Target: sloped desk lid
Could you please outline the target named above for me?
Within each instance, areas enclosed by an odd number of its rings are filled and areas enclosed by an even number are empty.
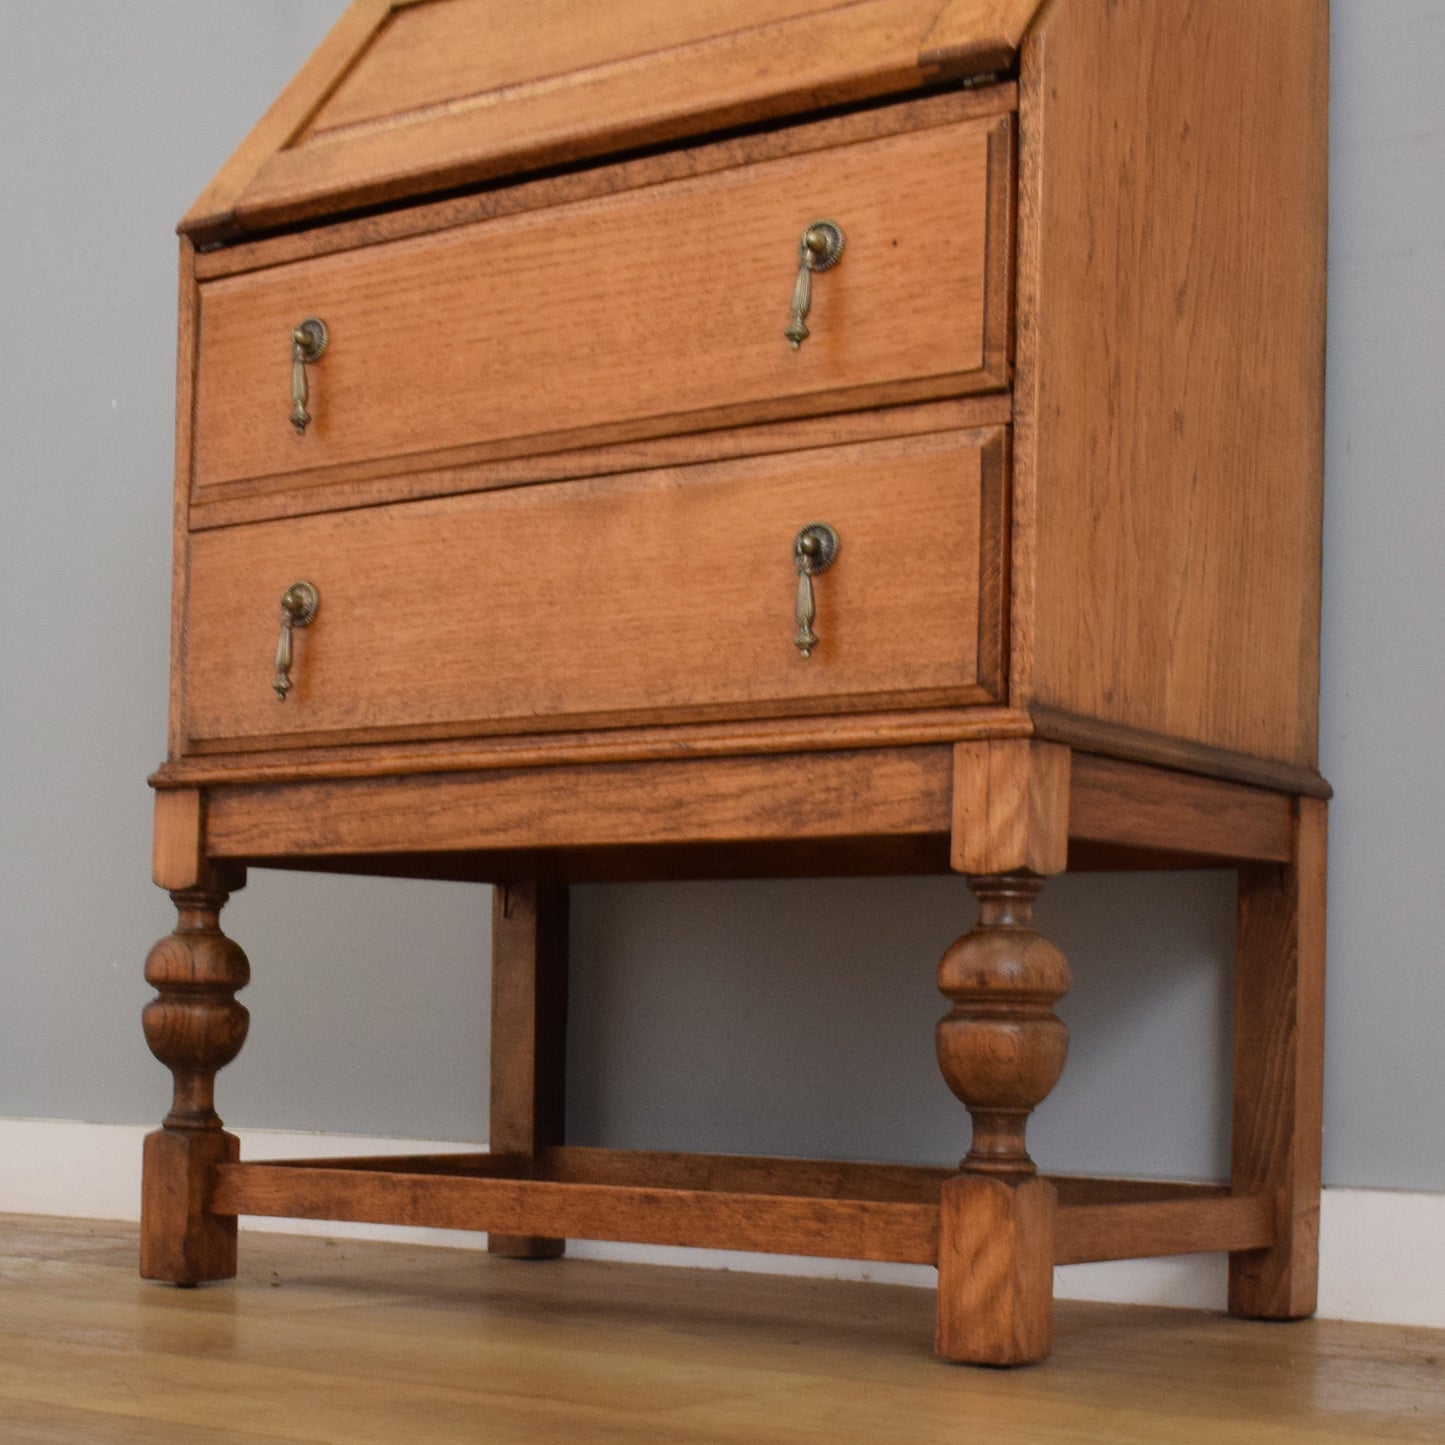
[[[1008,68],[1040,0],[547,0],[356,0],[187,214],[179,229],[203,243],[532,170]]]

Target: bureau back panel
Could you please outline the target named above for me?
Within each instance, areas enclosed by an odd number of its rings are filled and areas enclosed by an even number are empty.
[[[1002,436],[997,431],[939,434],[217,529],[191,537],[183,639],[184,733],[192,750],[247,748],[648,722],[986,701],[997,692],[995,647],[1001,603]],[[841,540],[836,562],[815,579],[817,649],[805,660],[796,646],[794,537],[814,521],[828,523]],[[316,619],[295,633],[294,690],[279,704],[271,688],[282,592],[303,578],[321,595]]]

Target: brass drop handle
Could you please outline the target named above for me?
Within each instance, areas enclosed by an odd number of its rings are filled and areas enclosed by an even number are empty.
[[[791,320],[784,333],[794,351],[811,334],[805,322],[811,308],[813,273],[828,270],[838,263],[844,249],[845,239],[841,226],[830,220],[818,220],[811,223],[802,234],[799,245],[799,269],[792,296]]]
[[[315,586],[308,581],[300,580],[291,584],[282,595],[280,631],[275,658],[275,674],[272,685],[279,701],[284,702],[293,685],[290,675],[293,663],[292,633],[294,628],[307,626],[315,617],[319,606],[319,594]]]
[[[839,547],[839,537],[832,527],[822,523],[811,523],[800,530],[793,542],[793,558],[797,574],[796,617],[798,629],[794,642],[803,658],[808,660],[819,639],[812,626],[816,616],[816,603],[812,578],[833,566]]]
[[[308,409],[309,395],[307,365],[317,363],[326,351],[329,341],[329,333],[325,323],[318,318],[312,317],[301,321],[292,331],[291,423],[299,436],[313,419]]]

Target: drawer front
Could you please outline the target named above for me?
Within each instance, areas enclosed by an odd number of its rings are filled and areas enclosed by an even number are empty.
[[[201,285],[192,482],[198,499],[573,445],[1003,386],[1004,306],[989,296],[990,265],[1007,268],[1007,242],[999,223],[997,146],[1010,144],[1007,120],[953,123],[779,158],[207,281]],[[838,222],[847,238],[838,264],[813,276],[811,335],[796,352],[785,339],[803,229],[825,216]],[[311,422],[299,436],[291,426],[292,330],[308,316],[327,323],[326,354],[305,369]]]
[[[373,741],[988,701],[997,691],[1003,439],[997,431],[941,434],[220,528],[191,536],[182,648],[184,732],[192,752]],[[794,537],[813,521],[830,524],[840,540],[836,561],[815,580],[817,648],[807,660],[796,649]],[[293,690],[279,703],[271,688],[283,591],[304,578],[321,597],[314,621],[294,631]]]

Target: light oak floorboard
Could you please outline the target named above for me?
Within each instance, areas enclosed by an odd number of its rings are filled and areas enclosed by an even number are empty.
[[[381,1442],[774,1442],[984,1442],[1011,1445],[1107,1440],[1113,1445],[1228,1442],[1438,1441],[1445,1437],[1445,1332],[1327,1322],[1269,1326],[1183,1310],[1080,1304],[1060,1305],[1053,1360],[1037,1368],[1006,1372],[950,1367],[932,1359],[932,1293],[897,1287],[573,1261],[539,1263],[433,1248],[251,1234],[243,1238],[237,1282],[183,1291],[138,1280],[134,1225],[0,1216],[0,1438],[8,1442]]]

